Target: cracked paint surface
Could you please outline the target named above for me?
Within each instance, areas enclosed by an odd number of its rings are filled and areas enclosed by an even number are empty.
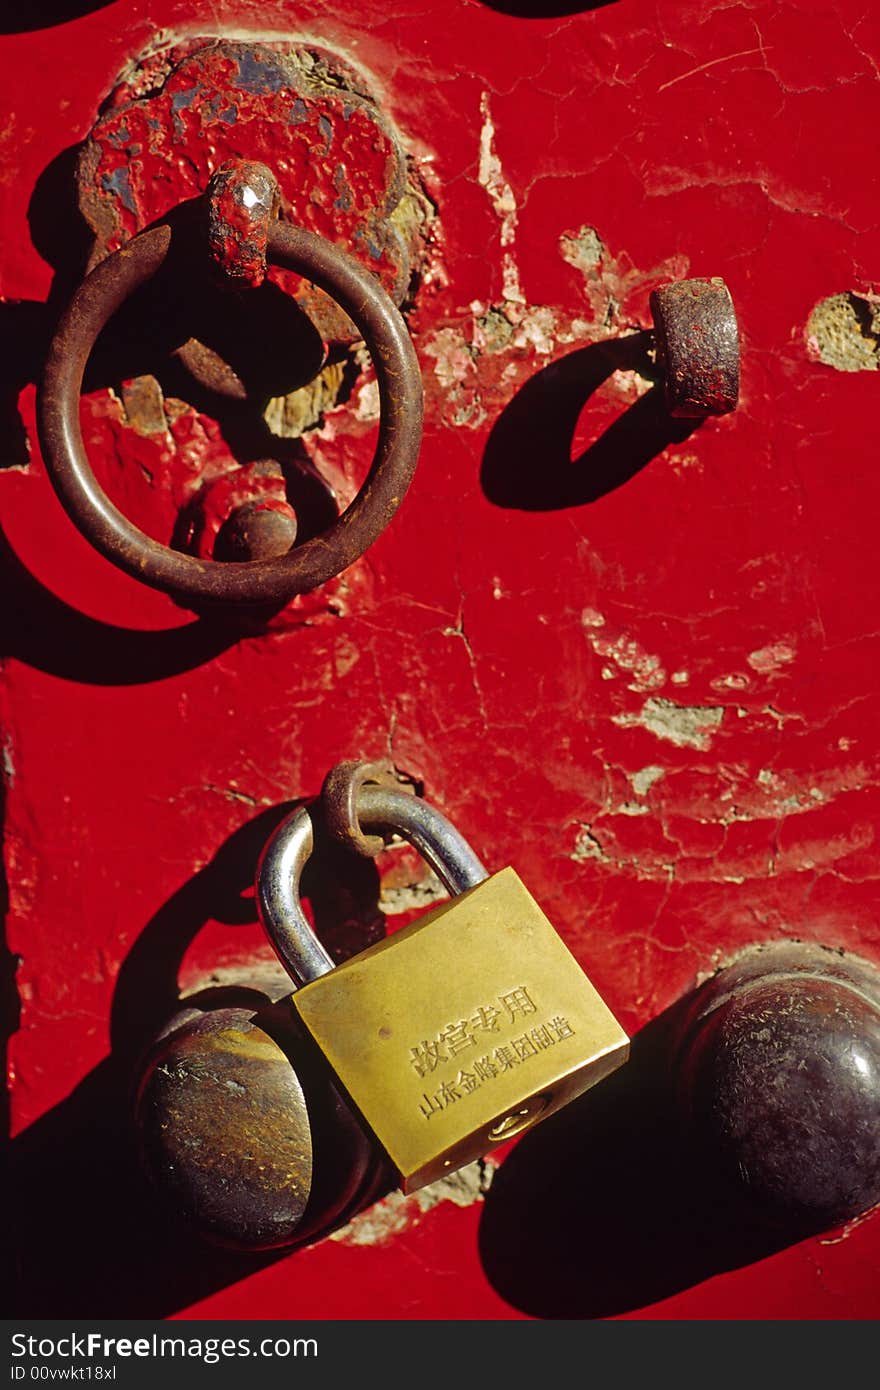
[[[857,0],[612,6],[528,21],[474,1],[342,0],[331,15],[316,1],[221,0],[210,9],[223,33],[294,37],[356,58],[436,211],[421,279],[407,311],[427,390],[424,444],[414,483],[390,530],[347,572],[267,627],[201,623],[106,564],[72,531],[44,477],[34,429],[34,387],[54,270],[60,297],[82,268],[62,230],[63,179],[48,212],[33,189],[64,148],[86,136],[111,82],[154,33],[204,28],[188,0],[121,0],[107,13],[0,41],[8,110],[0,122],[0,215],[6,232],[0,310],[16,344],[0,473],[6,640],[0,708],[4,757],[7,962],[22,1013],[8,1012],[11,1131],[40,1156],[81,1149],[88,1102],[133,996],[154,1004],[184,951],[187,973],[264,950],[248,892],[254,849],[276,809],[317,792],[327,768],[342,757],[392,758],[453,821],[492,869],[513,863],[626,1029],[637,1034],[723,960],[757,942],[799,937],[880,961],[877,493],[875,373],[828,361],[815,307],[837,300],[829,331],[846,357],[852,301],[871,307],[880,285],[879,169],[873,146],[880,65],[880,22]],[[109,495],[147,532],[166,539],[197,489],[239,463],[278,458],[317,516],[353,497],[369,465],[377,424],[375,381],[363,356],[343,389],[240,427],[171,392],[136,402],[129,380],[101,385],[82,408],[86,446]],[[529,1298],[501,1297],[480,1260],[479,1237],[484,1200],[418,1210],[392,1201],[388,1236],[327,1241],[247,1276],[181,1274],[162,1315],[255,1316],[530,1317]],[[876,1317],[877,1222],[873,1218],[664,1295],[651,1317]],[[678,433],[662,415],[649,333],[651,289],[687,275],[725,278],[743,331],[742,403],[733,415]],[[106,1222],[84,1239],[73,1194],[52,1248],[85,1248],[86,1266],[25,1269],[49,1316],[143,1309],[131,1269],[108,1291],[106,1269],[121,1257]],[[437,890],[417,862],[388,859],[376,894],[388,930],[408,921]],[[152,1269],[143,1231],[126,1241],[124,1258]],[[76,83],[59,80],[77,49]],[[186,131],[193,109],[180,99],[176,113]]]
[[[354,1218],[330,1236],[332,1240],[356,1246],[369,1246],[389,1241],[412,1225],[419,1223],[423,1215],[442,1203],[449,1202],[458,1207],[466,1207],[482,1201],[490,1188],[494,1171],[492,1161],[479,1160],[448,1176],[440,1179],[415,1193],[407,1196],[400,1192],[391,1193]]]

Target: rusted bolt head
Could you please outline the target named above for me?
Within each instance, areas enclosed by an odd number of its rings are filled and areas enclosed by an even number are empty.
[[[297,518],[292,508],[285,502],[270,499],[244,503],[233,511],[218,533],[214,546],[214,559],[228,562],[255,561],[281,556],[287,553],[295,543],[297,532]]]
[[[730,293],[723,280],[717,277],[709,279],[692,279],[676,282],[652,292],[650,302],[654,322],[658,363],[664,374],[667,406],[672,416],[692,418],[727,414],[736,408],[739,392],[740,352],[738,325]]]

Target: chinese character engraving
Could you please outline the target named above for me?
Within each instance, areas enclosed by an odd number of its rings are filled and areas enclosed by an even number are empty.
[[[518,1058],[513,1054],[508,1046],[502,1045],[494,1049],[493,1056],[498,1065],[499,1072],[503,1072],[511,1069],[518,1064]]]
[[[537,1055],[537,1049],[533,1041],[525,1033],[519,1037],[512,1040],[511,1045],[517,1057],[520,1061],[524,1061],[530,1056]]]
[[[438,1101],[436,1096],[432,1097],[423,1092],[423,1102],[419,1107],[426,1119],[430,1119],[432,1114],[441,1111],[443,1107]]]
[[[515,1021],[519,1015],[527,1015],[535,1013],[537,1008],[523,985],[499,997],[502,1004],[507,1011],[511,1022]]]
[[[420,1077],[424,1076],[435,1070],[439,1062],[448,1060],[442,1050],[442,1039],[436,1039],[432,1041],[424,1040],[421,1044],[411,1048],[410,1062]]]
[[[461,1098],[454,1085],[444,1080],[436,1094],[436,1098],[445,1108]]]
[[[460,1022],[448,1024],[441,1034],[439,1042],[446,1047],[450,1058],[455,1056],[460,1052],[469,1047],[474,1046],[474,1040],[468,1031],[468,1020],[461,1020]]]
[[[476,1009],[471,1022],[475,1028],[494,1032],[498,1031],[498,1021],[501,1016],[501,1011],[490,1004]]]
[[[557,1014],[531,1024],[531,1016],[538,1013],[538,1008],[527,986],[521,985],[495,997],[498,1003],[485,1003],[475,1008],[470,1015],[447,1023],[433,1039],[424,1039],[410,1050],[409,1062],[419,1077],[426,1077],[437,1072],[470,1048],[474,1050],[466,1066],[460,1068],[454,1079],[443,1080],[439,1088],[431,1096],[424,1092],[420,1109],[426,1120],[493,1080],[521,1065],[565,1039],[574,1036],[575,1030],[565,1016]],[[496,1045],[482,1055],[476,1055],[480,1032],[495,1035]],[[524,1031],[514,1038],[505,1037],[512,1025],[523,1019],[527,1021]]]

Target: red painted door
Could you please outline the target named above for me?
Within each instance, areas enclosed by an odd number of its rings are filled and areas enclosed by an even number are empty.
[[[1,24],[0,320],[5,341],[0,486],[4,646],[2,682],[8,1111],[21,1231],[15,1257],[16,1307],[27,1317],[874,1319],[879,1226],[871,1215],[799,1239],[733,1231],[722,1206],[683,1186],[668,1157],[672,1114],[653,1106],[651,1032],[710,973],[754,945],[799,939],[880,964],[877,757],[876,393],[880,360],[877,105],[880,24],[861,0],[674,5],[342,0],[331,8],[311,0],[119,0],[108,4],[35,2]],[[404,309],[425,384],[425,434],[413,484],[381,538],[343,573],[265,623],[198,616],[110,564],[78,534],[56,499],[37,440],[34,398],[54,325],[95,250],[77,201],[75,157],[107,105],[160,89],[181,46],[205,37],[328,52],[390,129],[406,164],[396,220],[408,274],[395,284],[389,240],[381,270]],[[634,1064],[488,1161],[414,1196],[390,1195],[325,1240],[268,1255],[212,1250],[158,1217],[127,1166],[133,1051],[189,988],[234,980],[271,954],[256,920],[252,890],[255,859],[285,809],[317,794],[327,769],[347,757],[389,759],[455,822],[489,867],[515,866],[634,1041]],[[282,378],[246,418],[158,367],[145,350],[96,368],[81,409],[87,449],[104,488],[141,529],[166,543],[198,480],[269,458],[330,482],[337,501],[355,493],[376,439],[376,391],[370,363],[344,342],[317,387]],[[679,278],[715,276],[729,285],[739,320],[743,368],[738,409],[703,421],[670,418],[646,343],[652,290]],[[161,159],[114,126],[118,159],[100,166],[93,188],[120,212],[119,245],[214,167],[191,87],[179,86],[165,113],[179,140]],[[362,201],[374,187],[355,146],[338,159],[304,156],[321,230],[371,258],[343,222],[346,191],[320,201],[340,167]],[[437,891],[416,858],[386,856],[377,907],[391,931]],[[364,942],[362,919],[327,936],[340,957]]]

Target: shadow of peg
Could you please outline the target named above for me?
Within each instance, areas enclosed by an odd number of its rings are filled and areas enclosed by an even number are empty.
[[[736,408],[739,394],[739,330],[730,294],[722,279],[679,280],[652,293],[651,300],[654,328],[591,344],[556,360],[527,380],[499,417],[490,434],[481,468],[481,483],[487,498],[498,506],[529,511],[551,511],[593,503],[626,483],[671,444],[684,442],[708,417],[728,414]],[[632,372],[655,384],[619,417],[576,458],[572,458],[572,443],[581,412],[594,393],[617,371]]]

